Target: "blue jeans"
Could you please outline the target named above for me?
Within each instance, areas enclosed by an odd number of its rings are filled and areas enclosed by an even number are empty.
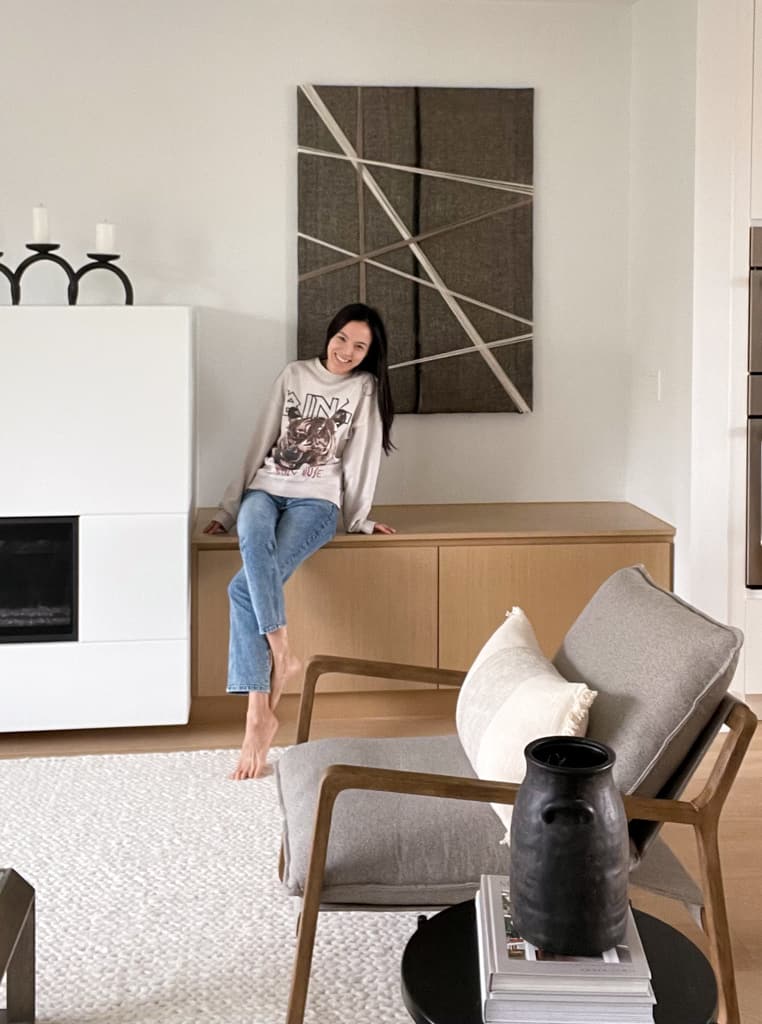
[[[270,691],[271,655],[265,635],[286,625],[283,585],[300,563],[330,540],[336,531],[339,508],[330,501],[319,499],[301,499],[276,496],[260,490],[252,490],[245,493],[237,518],[237,529],[243,566],[227,586],[230,602],[230,636],[227,693],[266,692]]]

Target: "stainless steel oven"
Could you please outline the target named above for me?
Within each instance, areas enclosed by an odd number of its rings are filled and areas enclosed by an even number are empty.
[[[747,426],[747,540],[746,581],[747,587],[762,589],[762,227],[751,228],[750,253],[749,327],[748,358]]]

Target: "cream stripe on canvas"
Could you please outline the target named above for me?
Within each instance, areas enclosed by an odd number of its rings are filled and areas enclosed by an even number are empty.
[[[430,260],[417,243],[412,240],[412,234],[368,169],[360,164],[355,150],[333,116],[312,85],[302,85],[300,88],[336,141],[349,159],[367,187],[402,237],[408,241],[411,250],[436,287],[443,300],[456,318],[469,339],[476,348],[510,398],[521,412],[530,412],[528,404],[501,366],[459,304],[446,287],[445,283]]]
[[[533,199],[524,197],[503,206],[420,232],[410,238],[415,242],[423,242],[477,223],[531,204]],[[300,274],[298,279],[300,283],[332,272],[363,263],[373,257],[383,255],[409,248],[410,240],[404,239],[366,251],[364,245],[360,245],[361,253],[349,259],[326,265]],[[319,244],[320,240],[315,239]]]
[[[310,242],[351,257],[355,260],[364,262],[369,265],[415,282],[428,288],[437,288],[433,283],[417,276],[369,258],[352,252],[344,248],[298,231],[298,237]],[[528,326],[533,326],[533,321],[460,293],[447,289],[448,293],[456,298]]]
[[[534,195],[533,185],[469,176],[406,165],[366,159],[358,157],[354,160],[346,155],[309,147],[297,147],[297,153],[325,158],[348,161],[365,166],[372,166],[437,178],[487,188],[527,195]]]
[[[391,370],[423,363],[430,362],[462,355],[475,353],[474,346],[469,346],[464,348],[444,352],[390,365],[387,369]],[[527,333],[508,338],[500,339],[490,342],[485,342],[485,347],[491,349],[519,343],[533,339],[533,333]]]

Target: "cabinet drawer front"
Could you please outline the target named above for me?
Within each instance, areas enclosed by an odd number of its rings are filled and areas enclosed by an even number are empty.
[[[553,657],[564,635],[598,587],[617,569],[642,562],[658,584],[671,587],[671,545],[667,542],[623,542],[619,543],[574,543],[518,545],[492,545],[443,547],[440,551],[440,668],[467,669],[483,644],[514,605],[523,608],[533,625],[540,644],[547,657]]]
[[[241,567],[241,559],[238,550],[202,550],[197,553],[196,577],[193,583],[194,602],[192,624],[194,654],[192,678],[192,693],[194,697],[222,696],[226,693],[229,629],[228,584]]]
[[[291,643],[300,657],[307,658],[316,654],[330,654],[431,666],[437,665],[437,547],[394,548],[390,545],[383,548],[353,549],[321,549],[300,567],[286,587],[287,613]],[[410,684],[336,676],[325,679],[322,689],[341,690],[410,688]]]
[[[310,557],[287,583],[285,590],[289,639],[295,654],[304,659],[320,653],[433,666],[437,665],[437,547],[395,549],[390,546],[383,549],[322,549]],[[194,610],[194,696],[208,697],[225,695],[229,628],[227,585],[242,563],[238,550],[222,551],[199,551]],[[336,676],[321,681],[321,690],[409,689],[411,684]],[[287,689],[293,693],[301,690],[301,679],[296,679]]]

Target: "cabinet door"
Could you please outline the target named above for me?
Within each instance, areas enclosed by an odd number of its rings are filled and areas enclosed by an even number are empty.
[[[326,548],[319,551],[300,567],[286,587],[287,613],[291,643],[298,655],[305,659],[316,654],[330,654],[431,666],[437,665],[437,551],[435,547],[399,548],[388,544],[381,547]],[[328,678],[320,685],[325,690],[409,689],[412,684],[334,676]],[[299,689],[298,680],[290,689]]]
[[[196,697],[210,697],[226,695],[229,628],[229,615],[227,585],[241,567],[240,553],[236,550],[201,550],[197,552],[197,571],[193,586],[193,614],[192,618],[193,650],[192,695]]]
[[[285,587],[286,609],[290,643],[296,654],[304,659],[318,653],[435,666],[437,662],[437,553],[434,547],[395,548],[387,544],[383,548],[324,548],[313,555],[297,571]],[[238,550],[212,551],[198,551],[198,567],[194,590],[194,697],[224,696],[226,685],[229,626],[227,584],[241,566]],[[321,680],[321,690],[409,689],[411,684],[333,676]],[[301,690],[301,679],[297,679],[287,688],[291,693]]]
[[[483,644],[502,621],[507,611],[517,605],[524,610],[533,626],[541,647],[548,657],[553,657],[564,635],[597,588],[617,569],[642,562],[656,582],[665,587],[671,586],[671,544],[662,542],[625,543],[572,543],[524,545],[496,545],[444,547],[440,549],[440,667],[452,669],[467,669]]]

